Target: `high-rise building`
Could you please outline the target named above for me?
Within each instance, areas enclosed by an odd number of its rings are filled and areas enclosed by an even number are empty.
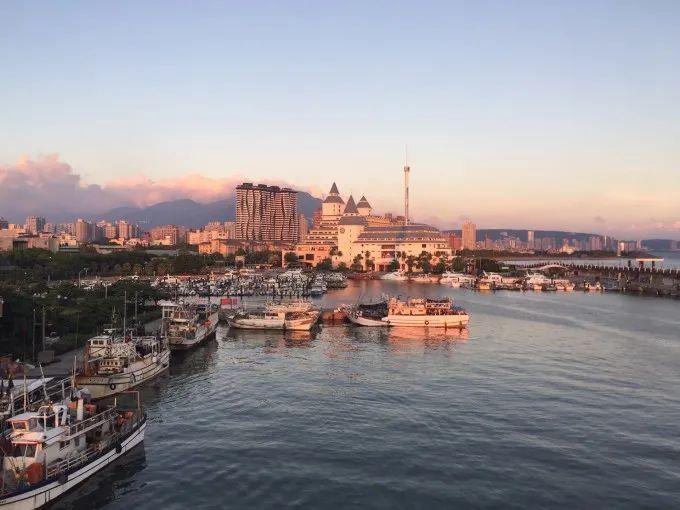
[[[42,233],[46,223],[46,219],[44,217],[36,216],[28,216],[26,220],[25,228],[28,233],[33,234],[37,234]]]
[[[9,223],[7,220],[2,217],[0,217],[0,229],[8,229],[9,227]]]
[[[299,224],[298,229],[298,235],[299,239],[302,239],[306,237],[309,229],[308,226],[308,221],[304,214],[300,213],[298,215]]]
[[[460,236],[459,236],[454,233],[453,233],[449,235],[448,244],[449,242],[449,248],[455,252],[459,251],[462,247],[462,240]]]
[[[463,223],[462,230],[462,249],[473,250],[476,248],[476,225],[468,220]]]
[[[93,236],[92,224],[82,219],[77,219],[73,226],[73,232],[77,242],[82,243],[87,242],[91,240]]]
[[[533,249],[534,247],[534,231],[532,230],[528,230],[527,233],[527,244],[529,249]]]
[[[299,221],[297,213],[297,192],[288,188],[281,188],[277,186],[255,185],[251,183],[244,183],[236,188],[236,238],[241,240],[295,243],[299,240]]]

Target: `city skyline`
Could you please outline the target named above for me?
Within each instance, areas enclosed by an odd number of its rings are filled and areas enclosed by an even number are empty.
[[[253,5],[116,4],[43,5],[38,11],[21,2],[3,5],[7,28],[0,35],[0,68],[3,72],[3,122],[0,126],[0,215],[7,216],[33,196],[37,203],[91,204],[106,208],[184,198],[202,201],[220,198],[244,181],[293,186],[322,198],[329,180],[342,176],[347,195],[362,190],[379,210],[401,212],[404,145],[409,143],[412,217],[447,229],[471,219],[481,228],[554,229],[603,233],[625,238],[680,238],[680,151],[677,147],[680,79],[678,68],[680,5],[659,1],[654,9],[615,1],[584,5],[528,3],[480,5],[431,2],[416,7],[383,3],[330,5],[272,4],[266,10]],[[49,33],[52,44],[44,45],[38,34]],[[49,214],[33,208],[29,214]]]

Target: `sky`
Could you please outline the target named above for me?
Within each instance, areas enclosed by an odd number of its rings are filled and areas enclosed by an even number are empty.
[[[115,202],[147,204],[184,195],[204,201],[224,193],[238,180],[284,182],[322,196],[336,180],[342,194],[366,195],[377,211],[401,212],[405,145],[411,169],[411,213],[415,219],[453,228],[469,217],[481,228],[507,227],[601,232],[631,239],[649,237],[680,238],[680,1],[664,1],[334,2],[198,2],[88,1],[40,2],[0,1],[0,216],[7,216],[28,198],[77,201],[101,208]]]

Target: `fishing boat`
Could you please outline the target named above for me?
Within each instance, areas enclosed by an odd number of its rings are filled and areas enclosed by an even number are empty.
[[[284,313],[289,312],[306,312],[315,309],[315,305],[310,301],[301,299],[296,300],[276,302],[269,302],[265,305],[267,310],[268,311],[277,313],[282,312]]]
[[[33,411],[26,411],[7,420],[10,428],[5,436],[6,448],[2,461],[2,474],[0,490],[0,508],[11,510],[33,510],[51,503],[132,449],[143,441],[146,425],[146,416],[140,407],[138,393],[132,392],[119,396],[113,404],[107,405],[86,404],[83,392],[74,396],[75,400],[68,403],[48,403]]]
[[[173,350],[187,350],[199,345],[215,334],[219,320],[219,310],[208,303],[204,305],[188,305],[171,302],[163,302],[163,325],[169,348]]]
[[[354,306],[350,306],[346,307],[346,311],[347,319],[352,323],[359,326],[384,327],[388,327],[390,325],[382,320],[387,316],[387,298],[375,303],[360,303]]]
[[[439,281],[439,277],[435,275],[427,274],[418,274],[410,276],[409,281],[416,283],[436,283]]]
[[[387,315],[380,320],[392,326],[437,327],[447,328],[464,327],[469,323],[469,316],[464,309],[453,305],[453,300],[449,298],[437,299],[415,298],[404,300],[393,297],[387,302]]]
[[[569,292],[574,290],[575,286],[573,283],[566,279],[554,279],[553,282],[555,286],[557,291],[564,291]]]
[[[301,331],[309,331],[318,321],[320,316],[320,312],[316,310],[312,310],[305,312],[286,312],[284,319],[284,330]]]
[[[94,399],[104,398],[133,388],[155,377],[168,369],[169,365],[170,352],[164,338],[160,336],[152,336],[134,337],[128,334],[124,338],[111,334],[95,336],[89,340],[84,352],[82,373],[75,378],[76,387],[86,388]]]
[[[538,291],[542,291],[545,286],[552,284],[552,280],[548,277],[540,273],[531,273],[526,276],[524,283],[526,289],[531,290]]]
[[[399,281],[408,281],[408,277],[405,272],[399,271],[393,271],[395,272],[390,272],[385,274],[380,277],[380,279],[384,280]]]
[[[443,273],[439,283],[444,285],[448,285],[454,288],[467,287],[473,287],[476,279],[473,276],[460,273],[452,272]]]
[[[242,311],[228,319],[229,326],[238,329],[271,330],[300,330],[304,331],[309,330],[316,324],[320,316],[320,312],[314,308],[303,311],[273,311],[268,309],[248,311]]]
[[[238,329],[279,330],[283,330],[285,326],[285,313],[275,312],[270,312],[266,310],[255,310],[251,311],[242,311],[237,313],[232,317],[227,320],[230,327]]]

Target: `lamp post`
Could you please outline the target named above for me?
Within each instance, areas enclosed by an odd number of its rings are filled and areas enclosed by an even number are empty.
[[[81,286],[81,274],[84,270],[85,272],[86,276],[89,269],[90,268],[82,268],[78,273],[78,288],[82,287]]]

